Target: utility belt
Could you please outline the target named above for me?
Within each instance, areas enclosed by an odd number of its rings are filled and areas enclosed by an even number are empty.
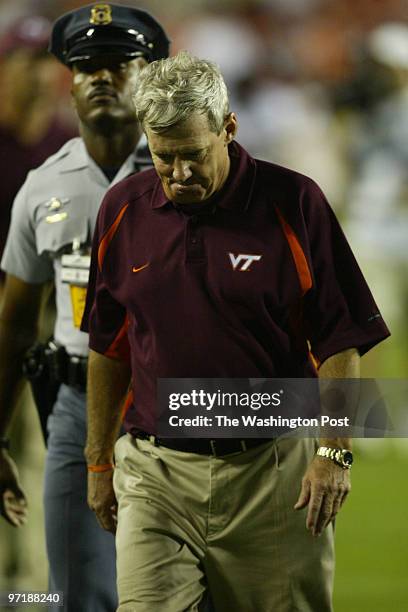
[[[45,443],[47,443],[47,421],[55,403],[60,385],[65,384],[70,386],[81,392],[85,392],[87,376],[87,358],[68,354],[64,347],[52,340],[44,344],[37,343],[28,350],[23,361],[23,373],[30,382],[33,396],[38,412]]]
[[[23,364],[23,373],[30,381],[34,381],[44,374],[46,374],[48,379],[51,383],[65,384],[73,387],[80,391],[86,392],[87,370],[88,361],[87,357],[71,355],[66,351],[65,347],[52,340],[44,344],[36,343],[26,354]]]

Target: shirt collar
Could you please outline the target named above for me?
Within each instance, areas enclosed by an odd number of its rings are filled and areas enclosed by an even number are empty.
[[[65,154],[64,158],[61,162],[59,171],[62,173],[74,171],[87,167],[89,164],[89,157],[86,151],[84,143],[80,137],[76,137],[67,143],[64,147],[61,152]]]
[[[82,138],[78,137],[71,141],[71,145],[60,167],[60,172],[65,173],[73,172],[85,168],[91,168],[99,174],[104,183],[109,184],[108,180],[94,160],[89,155]],[[137,146],[134,152],[131,153],[121,166],[112,183],[112,185],[117,182],[135,172],[135,168],[140,167],[141,171],[152,166],[150,154],[147,148],[146,140],[142,137]]]
[[[235,140],[228,146],[228,151],[230,159],[230,171],[226,182],[222,189],[211,198],[216,205],[228,210],[240,212],[248,209],[252,195],[256,174],[256,162]],[[172,202],[167,197],[158,176],[151,198],[151,204],[154,209],[161,208]]]

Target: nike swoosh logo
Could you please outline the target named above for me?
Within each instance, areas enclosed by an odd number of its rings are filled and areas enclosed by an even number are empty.
[[[136,273],[140,271],[149,266],[149,263],[146,264],[142,266],[137,268],[138,267],[133,267],[132,270],[133,273]]]

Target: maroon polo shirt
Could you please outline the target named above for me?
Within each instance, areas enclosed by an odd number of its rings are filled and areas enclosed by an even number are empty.
[[[167,199],[154,169],[131,176],[109,190],[100,209],[94,238],[90,285],[83,327],[90,335],[90,349],[118,360],[131,358],[133,394],[125,418],[125,428],[132,433],[140,430],[155,433],[156,382],[158,378],[187,377],[212,378],[315,377],[318,363],[343,350],[356,346],[362,354],[390,335],[341,229],[321,190],[312,180],[298,173],[267,162],[253,159],[236,142],[229,147],[231,167],[226,184],[203,208],[182,210]]]

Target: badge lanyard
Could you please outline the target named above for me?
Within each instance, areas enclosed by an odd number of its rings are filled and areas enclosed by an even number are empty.
[[[63,283],[68,283],[70,287],[70,291],[74,326],[78,328],[80,327],[85,306],[86,296],[89,277],[89,273],[91,257],[90,254],[83,254],[80,249],[80,243],[79,239],[74,239],[72,247],[72,253],[63,255],[61,259],[62,268],[61,275],[61,279]]]

